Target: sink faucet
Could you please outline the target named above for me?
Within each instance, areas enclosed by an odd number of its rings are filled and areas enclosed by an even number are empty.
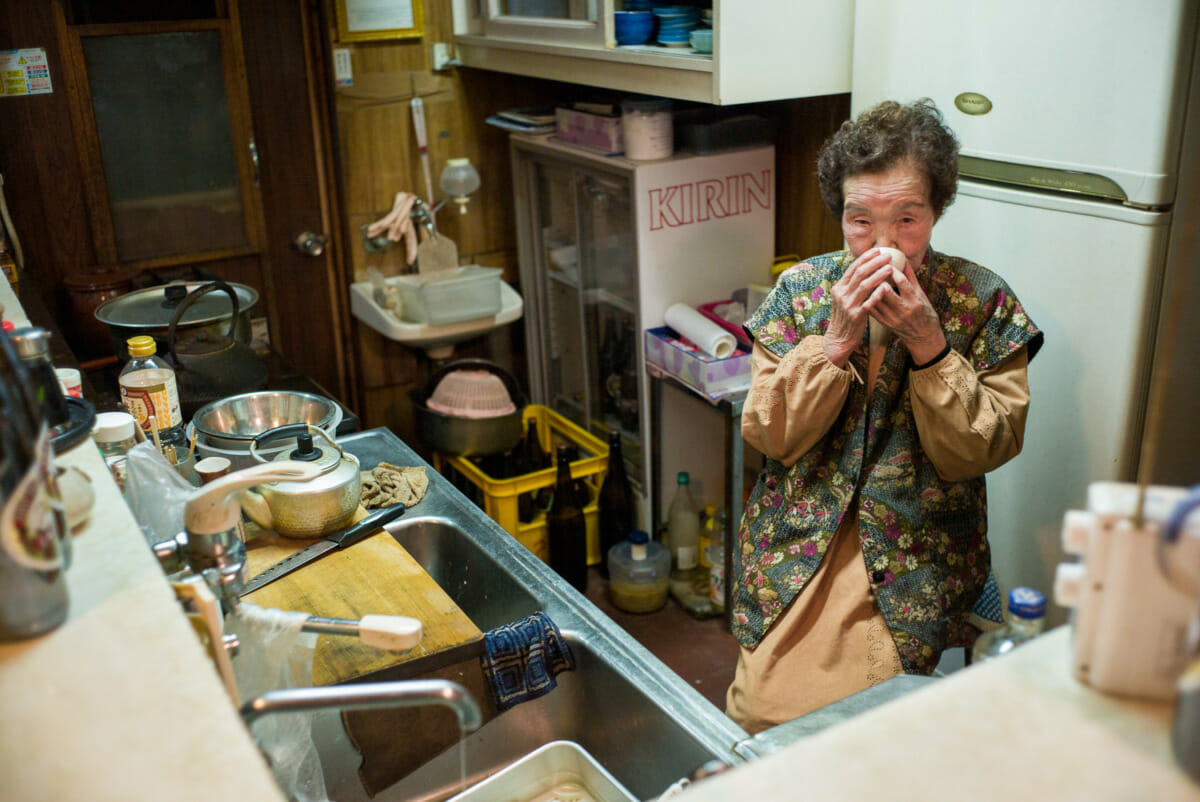
[[[361,710],[432,705],[441,705],[454,709],[463,732],[473,732],[482,725],[482,714],[478,705],[469,692],[460,684],[445,680],[406,680],[333,686],[286,689],[267,692],[243,705],[240,712],[248,726],[261,717],[276,713],[309,712],[326,709]]]

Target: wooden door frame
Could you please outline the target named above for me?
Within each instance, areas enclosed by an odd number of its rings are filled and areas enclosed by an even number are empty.
[[[273,344],[284,356],[354,410],[358,407],[357,361],[351,339],[347,237],[336,153],[336,130],[332,115],[331,45],[326,32],[330,23],[321,0],[255,0],[241,3],[240,16],[256,143],[260,154],[267,241],[263,267],[264,280],[270,288],[269,318]],[[310,226],[329,236],[324,254],[315,263],[312,257],[298,257],[290,244],[301,226]],[[313,192],[320,207],[320,220],[300,221],[289,204],[298,193]],[[279,81],[288,68],[305,74],[305,96],[279,96],[278,90],[294,89],[298,84]],[[295,154],[311,145],[316,165],[284,164],[279,154]],[[305,146],[296,148],[297,137]]]

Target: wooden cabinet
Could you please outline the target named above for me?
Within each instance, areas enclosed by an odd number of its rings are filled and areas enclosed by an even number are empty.
[[[654,46],[615,47],[612,19],[619,0],[595,0],[582,4],[581,12],[552,17],[525,17],[502,13],[512,5],[495,0],[453,0],[455,43],[460,60],[466,66],[618,90],[721,105],[849,93],[854,4],[816,0],[713,0],[714,47],[711,56],[688,49]]]

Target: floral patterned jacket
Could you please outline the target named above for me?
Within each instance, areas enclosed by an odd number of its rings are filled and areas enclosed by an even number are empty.
[[[735,551],[733,630],[740,643],[752,648],[812,577],[853,500],[858,499],[859,531],[869,582],[908,673],[930,673],[945,647],[968,644],[974,633],[965,620],[990,574],[984,477],[960,481],[944,481],[922,450],[909,394],[911,359],[902,344],[889,347],[867,409],[867,387],[854,382],[839,417],[821,440],[790,467],[769,458],[747,504]],[[946,341],[979,371],[993,367],[1026,345],[1031,360],[1043,338],[1009,288],[997,275],[974,263],[930,250],[917,277],[940,318]],[[848,251],[815,257],[784,274],[746,326],[759,344],[782,357],[805,336],[823,334],[830,322],[830,289],[853,260]],[[861,376],[867,374],[865,347],[850,357]]]

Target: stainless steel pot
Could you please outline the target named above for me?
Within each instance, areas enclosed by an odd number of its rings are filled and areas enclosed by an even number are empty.
[[[478,359],[464,359],[449,363],[436,372],[424,388],[416,387],[408,391],[413,407],[415,428],[422,441],[436,452],[452,456],[482,456],[507,452],[518,445],[523,433],[522,411],[525,405],[525,397],[516,379],[510,372],[490,361]],[[426,402],[445,374],[456,370],[485,370],[501,376],[517,409],[510,414],[486,418],[470,418],[448,415],[429,408]]]
[[[199,409],[192,418],[192,424],[204,443],[217,448],[235,450],[247,454],[254,439],[266,431],[290,424],[303,423],[312,424],[330,434],[334,433],[342,418],[341,409],[335,402],[322,396],[294,391],[269,390],[238,394],[216,400]],[[294,448],[296,444],[279,441],[274,446]]]
[[[123,360],[128,358],[126,339],[144,334],[153,337],[158,344],[158,352],[163,355],[169,351],[168,333],[172,318],[177,308],[192,291],[212,283],[203,281],[174,282],[174,283],[137,290],[107,301],[95,309],[95,317],[108,326],[115,354]],[[209,294],[189,306],[176,324],[176,343],[188,343],[203,337],[216,340],[228,334],[231,319],[235,319],[229,300],[223,296]],[[258,292],[247,284],[230,283],[236,294],[238,310],[232,336],[239,343],[249,343],[251,336],[251,310],[258,300]]]

